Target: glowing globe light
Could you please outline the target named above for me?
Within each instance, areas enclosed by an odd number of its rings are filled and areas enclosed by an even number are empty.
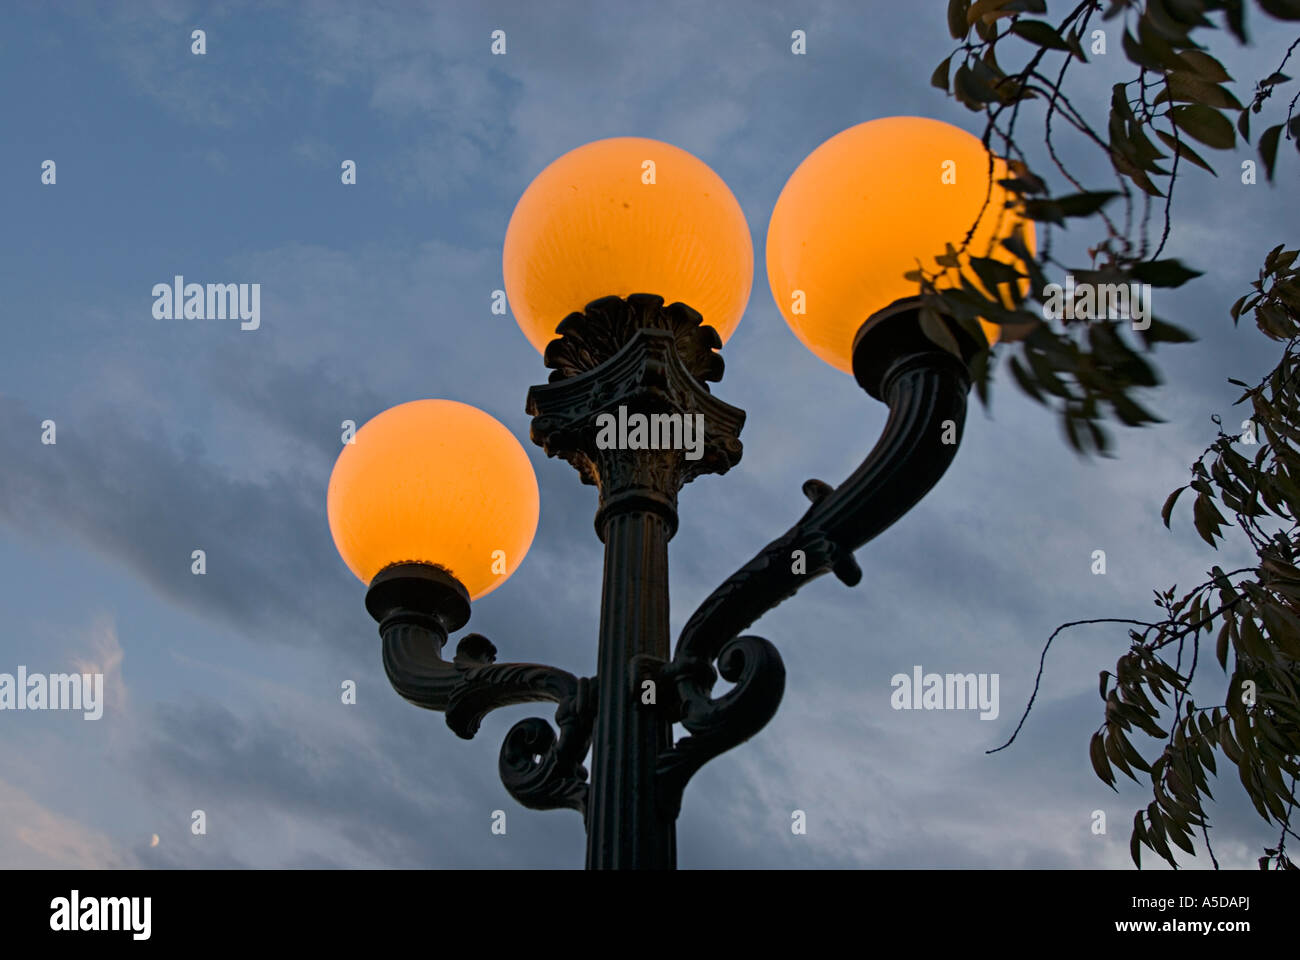
[[[837,134],[816,148],[791,175],[776,203],[767,233],[766,262],[770,289],[786,321],[799,340],[817,356],[841,371],[851,372],[852,346],[857,329],[874,313],[901,298],[918,295],[920,284],[903,276],[922,265],[928,273],[942,273],[937,289],[959,286],[958,270],[934,263],[949,243],[958,251],[988,198],[988,204],[966,252],[1016,265],[1018,259],[999,244],[1022,223],[1027,249],[1034,251],[1034,224],[1003,205],[1015,196],[996,182],[1009,176],[1005,162],[995,158],[990,179],[989,153],[977,137],[944,122],[918,117],[892,117],[865,122]],[[990,343],[997,341],[999,327],[980,321]]]
[[[394,406],[365,423],[340,453],[328,484],[327,511],[332,536],[342,559],[357,577],[368,585],[379,571],[392,563],[417,562],[439,565],[454,574],[474,600],[497,588],[520,565],[532,542],[539,518],[539,492],[532,466],[522,446],[505,426],[479,409],[456,401],[427,399]]]
[[[555,328],[567,315],[606,295],[657,294],[667,303],[681,301],[698,311],[725,341],[735,329],[748,302],[753,276],[753,251],[749,229],[742,210],[723,180],[699,159],[673,145],[646,138],[625,137],[595,141],[568,152],[547,166],[526,189],[512,215],[504,241],[503,265],[506,293],[519,326],[539,352],[555,337]]]

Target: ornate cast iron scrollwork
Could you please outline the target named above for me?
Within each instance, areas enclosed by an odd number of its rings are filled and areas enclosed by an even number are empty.
[[[539,809],[566,807],[585,812],[587,770],[581,765],[590,744],[593,715],[592,682],[554,667],[528,663],[495,663],[496,648],[487,638],[472,632],[459,641],[454,659],[446,661],[441,653],[450,632],[461,628],[469,619],[469,598],[463,587],[446,570],[426,564],[408,563],[390,566],[374,578],[367,596],[367,607],[380,625],[385,670],[394,689],[412,704],[445,713],[448,726],[461,738],[473,738],[487,712],[509,705],[542,701],[557,703],[558,736],[547,721],[535,718],[519,722],[508,732],[502,747],[499,764],[502,781],[513,797],[524,806]]]
[[[588,794],[587,771],[581,762],[590,748],[596,702],[594,679],[578,678],[575,694],[560,701],[555,715],[560,731],[558,738],[550,724],[541,718],[528,718],[515,724],[504,738],[499,758],[499,775],[507,790],[516,801],[532,809],[572,808],[586,815],[586,802]]]
[[[671,661],[647,646],[647,637],[666,632],[667,602],[645,605],[641,594],[609,572],[635,569],[651,581],[667,583],[667,540],[676,528],[676,493],[683,484],[704,473],[724,473],[740,459],[743,412],[713,397],[704,382],[722,377],[718,335],[688,306],[648,295],[599,299],[563,320],[544,354],[551,380],[528,393],[533,439],[550,455],[564,458],[601,491],[595,526],[607,548],[601,651],[613,666],[598,704],[597,681],[539,664],[495,662],[496,647],[478,633],[463,636],[451,662],[441,656],[449,635],[469,621],[468,594],[449,572],[422,563],[396,564],[378,574],[367,595],[367,607],[380,624],[385,669],[396,692],[418,706],[443,712],[456,735],[470,739],[488,711],[514,703],[554,701],[558,731],[542,718],[516,722],[503,741],[498,765],[504,786],[519,803],[537,809],[568,807],[587,813],[588,796],[602,797],[601,781],[590,787],[584,765],[598,714],[603,717],[600,746],[617,761],[616,739],[659,742],[644,770],[635,763],[605,770],[616,788],[642,784],[650,812],[625,818],[595,799],[589,826],[588,866],[675,864],[672,828],[687,781],[709,760],[755,735],[775,715],[785,688],[785,668],[774,644],[741,631],[814,578],[829,572],[851,587],[863,578],[852,553],[909,511],[943,475],[955,455],[965,418],[972,342],[956,323],[947,324],[963,354],[951,354],[921,333],[918,300],[901,300],[864,323],[854,343],[853,373],[867,392],[890,407],[883,433],[863,462],[838,488],[810,479],[802,487],[811,504],[800,520],[714,589],[684,625]],[[641,412],[702,415],[707,439],[697,461],[665,449],[647,456],[607,450],[595,441],[594,418],[622,405]],[[654,722],[643,724],[618,680],[625,666],[661,680]],[[635,610],[641,652],[624,648],[627,611]],[[655,729],[679,720],[690,734],[675,743]],[[710,694],[719,675],[735,686],[717,699]],[[599,834],[598,858],[592,856],[591,837]]]
[[[738,634],[813,579],[829,572],[851,587],[862,579],[853,552],[908,512],[938,481],[955,456],[965,416],[970,379],[966,361],[931,342],[921,331],[916,301],[902,301],[865,323],[855,342],[854,367],[857,380],[871,395],[888,403],[890,413],[880,438],[861,465],[838,488],[810,479],[802,487],[812,504],[796,524],[728,578],[700,606],[683,627],[673,659],[661,675],[676,688],[673,703],[680,721],[691,734],[660,754],[657,779],[660,805],[675,816],[686,782],[705,762],[756,734],[776,713],[784,688],[785,671],[776,648],[765,639]],[[736,685],[716,701],[710,695],[716,676],[711,665],[716,659],[723,677]],[[949,325],[965,351],[975,349],[959,326]]]

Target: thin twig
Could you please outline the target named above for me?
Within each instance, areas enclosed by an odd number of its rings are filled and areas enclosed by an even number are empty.
[[[986,754],[996,753],[1010,746],[1015,740],[1027,719],[1037,696],[1044,671],[1045,659],[1049,649],[1056,636],[1064,629],[1081,625],[1105,623],[1120,623],[1143,626],[1149,629],[1155,625],[1142,621],[1118,618],[1097,618],[1070,622],[1060,625],[1049,637],[1041,653],[1039,668],[1031,696],[1023,714],[1013,733],[1006,743],[994,749],[987,750]]]

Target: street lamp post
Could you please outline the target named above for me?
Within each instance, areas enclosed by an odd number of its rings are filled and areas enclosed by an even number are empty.
[[[330,523],[343,557],[368,587],[366,607],[379,623],[385,669],[395,691],[414,704],[443,712],[454,733],[472,738],[487,711],[513,703],[555,702],[555,726],[535,717],[518,722],[507,734],[498,759],[502,782],[515,800],[533,809],[573,808],[586,818],[588,868],[674,868],[676,861],[675,825],[686,783],[707,761],[756,734],[778,710],[786,674],[776,646],[743,630],[815,577],[830,572],[851,587],[862,578],[852,553],[913,507],[948,468],[960,439],[970,381],[967,363],[982,349],[966,326],[939,315],[946,337],[925,331],[923,299],[903,294],[901,274],[970,226],[989,195],[991,163],[979,140],[936,121],[898,118],[859,125],[824,144],[795,172],[778,202],[768,237],[768,273],[778,304],[800,340],[890,408],[882,434],[859,468],[836,488],[812,479],[802,487],[811,504],[798,522],[733,573],[698,607],[670,648],[667,544],[678,528],[677,492],[698,475],[726,472],[740,460],[744,412],[714,396],[707,384],[723,377],[719,349],[744,311],[752,269],[747,227],[727,187],[701,162],[665,144],[628,138],[580,147],[545,170],[523,196],[507,233],[505,269],[515,315],[553,373],[527,394],[532,440],[599,490],[594,528],[605,549],[596,676],[588,678],[536,663],[496,663],[494,645],[476,633],[463,636],[450,660],[442,654],[450,635],[468,623],[471,599],[497,587],[521,561],[536,525],[536,484],[492,419],[467,451],[486,463],[453,480],[434,457],[394,484],[393,446],[440,444],[462,429],[460,406],[401,405],[367,423],[341,455],[330,485]],[[902,192],[933,217],[902,251],[847,251],[864,164],[876,171],[903,156],[902,177],[933,164],[934,188],[920,172]],[[650,423],[703,424],[696,448],[608,442],[608,423],[640,414]],[[955,159],[970,184],[943,196],[940,164]],[[464,509],[485,482],[508,516]],[[555,305],[577,297],[586,305],[552,327]],[[725,695],[711,696],[718,674],[735,685]],[[707,324],[691,302],[707,304],[719,325]],[[644,282],[677,299],[636,292]],[[673,742],[676,721],[690,734]],[[845,317],[867,317],[856,331]],[[594,776],[582,765],[590,750]]]

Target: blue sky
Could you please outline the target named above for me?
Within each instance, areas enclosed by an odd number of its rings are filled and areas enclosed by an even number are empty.
[[[829,135],[873,117],[918,113],[979,130],[977,119],[926,83],[949,47],[939,4],[840,3],[474,4],[71,4],[10,9],[0,43],[4,144],[0,152],[0,670],[59,672],[87,662],[106,672],[109,704],[99,722],[57,712],[0,714],[0,866],[581,866],[584,836],[577,815],[517,808],[496,779],[500,737],[528,708],[499,711],[468,744],[388,688],[363,590],[332,549],[323,503],[341,424],[421,396],[454,398],[486,409],[525,442],[542,488],[541,524],[531,554],[508,584],[476,604],[471,628],[492,638],[503,656],[594,672],[601,553],[591,527],[595,493],[529,443],[524,393],[547,373],[512,319],[490,314],[509,212],[533,175],[562,152],[599,137],[630,134],[667,140],[701,157],[728,182],[750,221],[759,271],[717,395],[748,411],[743,462],[724,478],[705,477],[683,490],[671,585],[676,628],[712,587],[803,512],[803,479],[842,480],[875,440],[885,409],[801,347],[781,321],[761,272],[767,217],[790,171]],[[1294,237],[1296,159],[1283,146],[1278,186],[1242,185],[1226,152],[1217,179],[1192,169],[1180,185],[1169,252],[1208,273],[1155,301],[1158,314],[1196,332],[1201,342],[1156,354],[1167,382],[1148,402],[1167,422],[1120,436],[1115,460],[1082,462],[1067,450],[1055,418],[1000,382],[990,414],[975,406],[957,463],[915,511],[859,554],[865,581],[853,591],[825,577],[755,627],[780,646],[789,674],[782,711],[753,742],[713,762],[689,785],[679,826],[680,863],[687,867],[1124,867],[1137,786],[1112,793],[1089,770],[1086,740],[1101,718],[1096,678],[1126,647],[1123,631],[1092,627],[1057,642],[1034,715],[1013,749],[985,756],[1009,734],[1030,691],[1043,639],[1063,620],[1148,615],[1152,588],[1193,583],[1219,557],[1197,540],[1185,515],[1165,532],[1158,509],[1236,396],[1225,378],[1252,379],[1271,365],[1272,348],[1252,329],[1234,330],[1226,313],[1271,247]],[[261,282],[262,329],[243,333],[236,322],[153,319],[151,288],[178,273],[199,282]],[[999,673],[1002,715],[891,710],[889,678],[918,664],[938,672]],[[1214,846],[1224,866],[1248,866],[1274,832],[1257,821],[1234,780],[1216,791]],[[1260,20],[1248,51],[1218,39],[1240,95],[1279,61],[1291,37]],[[1110,53],[1078,73],[1080,98],[1103,104],[1123,65],[1113,22]],[[507,31],[507,55],[489,55],[491,30]],[[191,550],[207,551],[208,574],[190,575]],[[207,55],[189,53],[192,29],[207,30]],[[342,160],[357,161],[357,186],[339,184]],[[789,53],[794,28],[808,32],[807,56]],[[1108,574],[1090,574],[1092,550],[1107,550]],[[39,443],[45,418],[58,422],[58,444]],[[793,809],[807,812],[807,836],[790,834]],[[57,161],[57,185],[39,183],[43,160]],[[357,682],[357,705],[340,703],[342,681]],[[207,835],[190,834],[194,809],[207,813]],[[507,811],[506,836],[489,831],[495,809]],[[1108,813],[1107,834],[1090,833],[1095,809]]]

